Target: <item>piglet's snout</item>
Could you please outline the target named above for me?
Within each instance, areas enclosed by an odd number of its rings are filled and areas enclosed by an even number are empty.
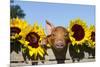
[[[64,47],[64,43],[62,41],[58,41],[56,44],[56,48],[63,48]]]

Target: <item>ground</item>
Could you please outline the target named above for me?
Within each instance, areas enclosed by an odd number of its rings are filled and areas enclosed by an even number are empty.
[[[29,60],[27,65],[24,61],[23,63],[24,60],[22,56],[22,55],[21,51],[19,54],[17,54],[14,52],[12,52],[10,56],[11,57],[10,61],[22,61],[18,63],[19,62],[15,62],[11,63],[11,67],[15,67],[24,66],[31,65],[30,61]],[[55,57],[52,51],[52,49],[48,49],[47,52],[48,52],[48,56],[45,56],[46,59],[44,63],[45,64],[41,63],[40,59],[38,63],[40,65],[44,64],[42,65],[49,64],[56,64],[57,62],[55,59]],[[84,59],[83,59],[79,62],[94,62],[95,60],[96,59],[90,58],[89,60],[88,55],[86,52],[85,55]],[[72,63],[72,62],[71,58],[69,54],[69,51],[67,51],[65,63]],[[77,62],[76,60],[75,62]],[[49,61],[48,62],[48,60],[49,60]],[[50,60],[51,60],[51,61],[50,62]]]

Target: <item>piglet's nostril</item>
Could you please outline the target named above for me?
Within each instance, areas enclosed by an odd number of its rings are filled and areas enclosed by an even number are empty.
[[[60,47],[61,45],[61,47],[65,45],[62,43],[57,43],[59,44],[55,44]]]
[[[62,43],[61,46],[64,46]]]

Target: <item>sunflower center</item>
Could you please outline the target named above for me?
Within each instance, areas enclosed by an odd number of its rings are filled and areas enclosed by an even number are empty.
[[[79,41],[83,39],[85,35],[84,29],[83,29],[81,25],[75,24],[72,28],[73,33],[74,32],[73,36],[75,39],[75,40]]]
[[[91,39],[94,43],[95,39],[95,32],[92,32],[91,37]]]
[[[11,27],[10,30],[11,36],[17,34],[15,33],[19,34],[21,31],[22,30],[17,27]]]
[[[31,32],[26,36],[25,40],[26,38],[26,41],[28,41],[30,46],[34,48],[37,48],[39,46],[38,42],[40,38],[40,37],[37,33],[33,32]]]

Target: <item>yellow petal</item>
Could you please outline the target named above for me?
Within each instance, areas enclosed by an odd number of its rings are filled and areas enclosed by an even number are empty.
[[[39,47],[38,51],[39,51],[44,54],[44,52],[43,48]]]
[[[34,54],[35,52],[34,57],[34,59],[36,59],[38,52],[37,54],[37,50],[36,48]]]
[[[29,53],[30,56],[33,56],[34,52],[30,50]]]
[[[28,46],[29,42],[22,39],[23,40],[20,40],[18,41],[26,47]]]
[[[43,52],[42,54],[39,50],[38,52],[41,57],[43,57]]]

